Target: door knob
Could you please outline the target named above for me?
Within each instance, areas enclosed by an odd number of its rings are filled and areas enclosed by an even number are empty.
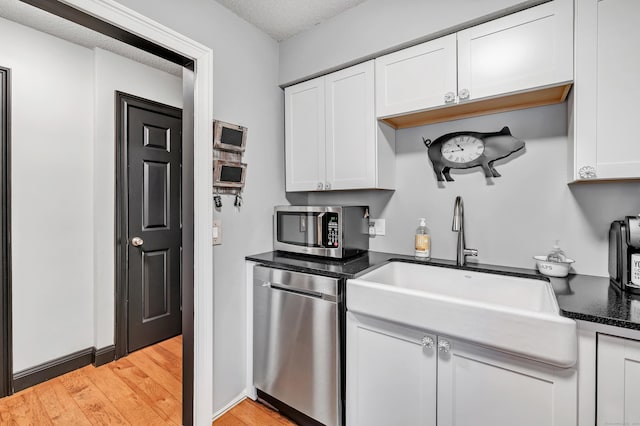
[[[144,242],[142,238],[138,237],[133,237],[131,240],[131,244],[135,247],[137,247],[142,246]]]
[[[451,103],[455,101],[455,94],[452,92],[447,92],[446,94],[445,92],[444,99],[445,103]]]
[[[424,336],[421,341],[422,346],[425,348],[429,349],[433,348],[434,344],[434,339],[428,336]]]

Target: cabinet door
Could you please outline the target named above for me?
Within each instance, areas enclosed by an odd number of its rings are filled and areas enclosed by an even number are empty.
[[[347,312],[347,387],[346,404],[347,424],[354,426],[365,426],[411,425],[436,426],[436,377],[435,336],[411,329]],[[434,347],[428,348],[428,339],[434,342]]]
[[[457,34],[458,46],[458,92],[461,101],[466,100],[463,91],[468,91],[468,99],[478,99],[545,86],[557,85],[573,80],[573,6],[571,0],[557,0],[461,31]]]
[[[376,120],[374,110],[374,70],[373,61],[369,61],[326,76],[326,169],[328,189],[348,189],[371,188],[376,186]]]
[[[633,425],[640,424],[640,364],[640,342],[632,340],[599,334],[598,339],[597,374],[597,426],[616,425]]]
[[[325,180],[325,94],[324,77],[322,77],[285,88],[285,141],[286,163],[286,191],[305,191],[323,189],[322,186]]]
[[[375,60],[376,76],[376,111],[377,117],[385,117],[432,108],[455,102],[456,84],[456,35],[454,34],[380,57]],[[446,103],[445,98],[446,93],[450,93],[450,101]]]
[[[572,180],[595,178],[600,179],[623,179],[640,177],[640,138],[636,130],[628,123],[634,123],[640,115],[640,85],[637,80],[640,73],[640,27],[637,22],[640,15],[640,3],[636,0],[581,0],[576,3],[576,75],[574,117],[574,136]],[[587,171],[596,173],[590,176]]]
[[[577,386],[575,369],[560,369],[447,338],[439,337],[438,346],[446,342],[450,345],[447,352],[440,350],[438,356],[438,426],[567,426],[576,425],[577,399]]]

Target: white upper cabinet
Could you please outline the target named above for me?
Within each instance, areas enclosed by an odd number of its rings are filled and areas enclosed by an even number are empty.
[[[285,141],[286,163],[286,183],[288,191],[296,191],[323,188],[318,186],[325,184],[325,101],[324,78],[320,77],[285,89]]]
[[[556,0],[458,32],[458,96],[460,101],[485,98],[547,86],[566,83],[573,80],[573,6],[571,0]]]
[[[377,58],[376,63],[376,95],[377,117],[397,128],[402,128],[483,114],[561,102],[565,100],[573,78],[573,0],[555,0],[441,38]]]
[[[457,69],[456,62],[456,35],[454,34],[377,58],[375,62],[376,72],[376,108],[378,117],[385,117],[440,106],[454,102],[457,89],[456,76]]]
[[[286,191],[304,191],[360,189],[393,189],[395,154],[395,134],[376,120],[374,102],[374,64],[372,60],[358,65],[289,87],[285,88],[285,140],[286,162]]]
[[[373,60],[363,64],[330,74],[325,77],[326,93],[326,181],[331,185],[329,189],[339,190],[344,189],[375,187],[376,159],[375,141],[376,135],[374,104],[374,67]]]
[[[569,181],[625,179],[640,178],[640,138],[629,124],[640,118],[640,26],[637,21],[640,16],[640,0],[578,0],[576,4],[576,67],[575,92],[572,107],[572,129],[569,172]]]

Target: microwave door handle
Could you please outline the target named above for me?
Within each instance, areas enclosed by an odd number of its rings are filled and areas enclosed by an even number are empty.
[[[317,243],[319,247],[324,247],[323,244],[323,238],[322,234],[323,226],[323,219],[325,215],[325,213],[320,213],[317,217]]]

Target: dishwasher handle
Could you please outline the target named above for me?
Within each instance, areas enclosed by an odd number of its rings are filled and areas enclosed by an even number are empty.
[[[296,288],[291,287],[266,281],[262,281],[261,286],[276,290],[294,294],[298,295],[311,297],[328,301],[336,303],[338,299],[334,296],[318,292],[307,290],[303,290]]]

